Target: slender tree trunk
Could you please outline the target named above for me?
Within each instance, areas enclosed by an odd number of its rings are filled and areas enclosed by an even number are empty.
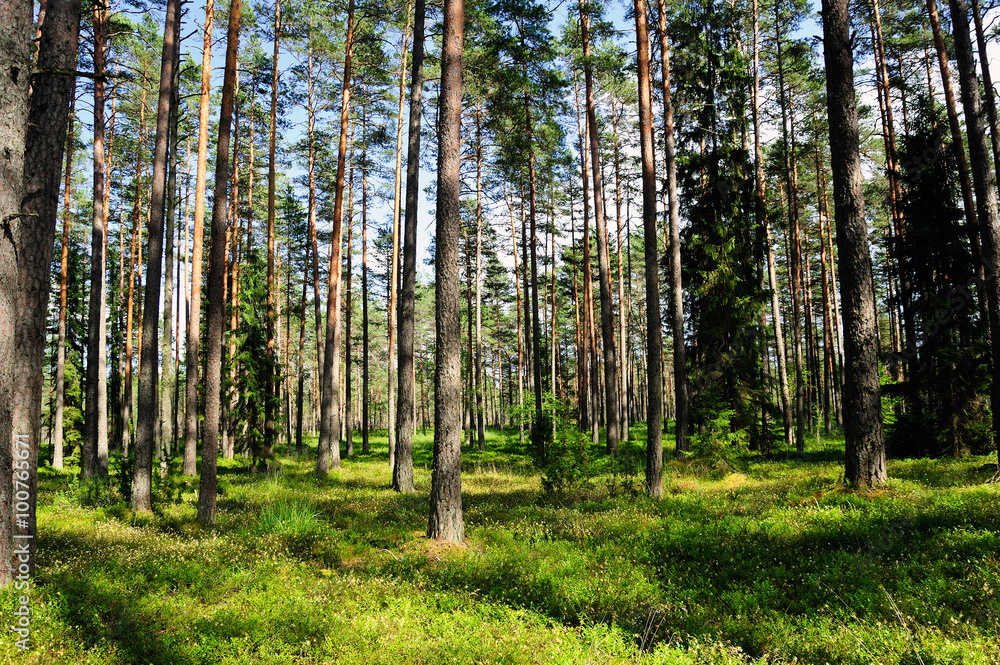
[[[185,409],[185,444],[182,468],[182,474],[193,477],[197,471],[196,464],[198,429],[198,399],[202,269],[206,180],[211,73],[211,55],[214,9],[214,0],[206,0],[206,15],[203,38],[202,74],[200,96],[198,148],[193,237],[193,245],[191,253],[191,290],[190,305],[187,319]],[[232,50],[236,56],[238,34],[233,37]],[[231,0],[233,5],[240,6],[242,0]],[[214,521],[214,502],[211,520]],[[233,66],[235,78],[235,61]]]
[[[759,100],[759,37],[757,4],[754,0],[753,10],[754,38],[752,107],[754,130],[756,208],[759,222],[763,225],[772,318],[775,336],[783,426],[786,451],[794,445],[793,418],[787,370],[785,339],[782,327],[770,217],[767,211],[763,153],[761,147],[761,124]]]
[[[173,355],[174,261],[174,235],[176,215],[177,164],[178,160],[177,149],[179,110],[179,93],[180,21],[175,24],[175,40],[171,107],[168,148],[169,154],[166,205],[164,264],[164,310],[160,344],[163,363],[161,393],[159,397],[160,413],[157,454],[162,463],[172,453],[174,444],[174,421],[172,397],[176,378]],[[161,474],[165,474],[167,467],[161,463]]]
[[[198,521],[207,528],[215,524],[219,425],[220,421],[222,335],[225,322],[225,302],[222,296],[225,286],[226,236],[226,210],[228,206],[228,188],[224,186],[214,187],[208,284],[207,332],[206,341],[205,417],[203,433],[204,438],[198,502]],[[232,0],[230,6],[223,88],[220,113],[214,183],[224,183],[228,181],[230,138],[233,110],[241,9],[241,0]]]
[[[88,326],[87,380],[84,442],[81,453],[81,478],[88,479],[100,471],[99,450],[107,451],[107,402],[106,294],[105,277],[106,259],[105,172],[104,117],[105,83],[103,79],[94,79],[94,137],[93,212],[91,252],[91,278]],[[93,58],[95,74],[105,73],[105,38],[107,27],[107,9],[94,7],[94,51]]]
[[[154,145],[153,174],[148,222],[148,261],[142,327],[143,340],[140,350],[141,357],[138,398],[138,416],[134,466],[131,490],[131,507],[136,512],[149,512],[152,508],[151,492],[153,455],[155,444],[155,428],[159,418],[158,397],[158,342],[159,306],[163,255],[164,217],[171,111],[173,96],[175,56],[174,50],[178,47],[180,0],[168,0],[161,65]]]
[[[268,176],[267,229],[267,320],[266,324],[267,346],[266,351],[267,359],[265,377],[264,456],[269,457],[277,440],[275,421],[275,409],[278,403],[279,385],[274,371],[277,366],[276,330],[275,253],[275,196],[276,174],[276,134],[278,69],[281,23],[281,0],[275,1],[270,110]]]
[[[639,123],[641,156],[645,271],[646,319],[647,420],[646,489],[650,496],[657,499],[662,497],[662,362],[662,346],[657,245],[656,184],[651,93],[651,79],[649,49],[649,38],[644,0],[634,0],[633,5],[636,24],[636,39],[638,58]],[[660,15],[661,45],[665,42],[665,15],[661,0]],[[665,68],[665,89],[669,94],[669,73]],[[668,121],[668,140],[672,140],[672,122]],[[671,206],[675,199],[671,195]]]
[[[419,189],[419,168],[423,78],[422,72],[424,41],[425,0],[415,0],[413,36],[413,52],[411,73],[408,128],[407,173],[403,246],[402,276],[398,316],[398,371],[399,381],[396,414],[396,448],[393,469],[393,489],[403,493],[414,493],[412,456],[413,444],[415,397],[414,356],[414,328],[416,269],[417,212]]]
[[[331,467],[340,468],[339,440],[341,427],[340,414],[339,375],[338,369],[340,340],[340,298],[341,284],[340,273],[343,217],[343,207],[352,69],[352,54],[354,34],[354,0],[349,1],[341,107],[340,131],[333,217],[332,248],[330,264],[330,285],[327,301],[327,316],[325,336],[324,368],[322,374],[321,420],[319,451],[316,470],[318,474],[325,475]]]
[[[464,0],[445,0],[441,61],[441,78],[439,102],[436,249],[436,318],[435,417],[433,460],[427,538],[461,543],[464,539],[460,467],[461,444],[460,311],[459,298],[460,284],[459,265],[460,197],[460,142],[464,13]]]
[[[994,162],[994,173],[1000,166],[1000,121],[997,110],[996,97],[990,70],[988,57],[980,55],[979,60],[982,74],[983,88],[985,92],[985,106],[989,123],[991,143]],[[987,54],[987,44],[982,22],[981,12],[978,0],[971,0],[972,12],[975,24],[978,53]]]
[[[478,448],[481,453],[486,450],[485,437],[484,389],[482,374],[482,301],[481,286],[483,281],[482,268],[482,227],[483,223],[482,204],[482,138],[481,134],[482,122],[481,108],[477,101],[476,118],[476,213],[477,233],[476,237],[475,302],[476,331],[475,372],[476,423],[478,444]]]
[[[397,119],[397,127],[394,181],[394,195],[392,217],[392,262],[389,273],[390,281],[388,288],[387,319],[387,393],[389,465],[391,470],[395,467],[397,406],[396,385],[396,327],[398,315],[397,292],[399,288],[400,248],[401,240],[400,217],[402,189],[402,147],[408,43],[413,15],[412,9],[413,1],[407,0],[407,23],[402,37]]]
[[[955,50],[958,62],[960,83],[969,139],[970,161],[978,205],[977,215],[980,226],[980,234],[983,244],[983,262],[986,266],[985,275],[985,290],[989,316],[992,369],[991,404],[1000,405],[1000,325],[1000,226],[998,222],[998,210],[995,174],[990,163],[991,154],[988,145],[968,19],[968,8],[965,0],[950,0],[951,15]],[[993,432],[995,440],[1000,440],[1000,408],[993,408]]]
[[[667,173],[667,189],[669,210],[671,310],[672,314],[675,417],[675,454],[689,449],[687,438],[689,401],[687,382],[686,357],[684,334],[683,290],[681,268],[681,252],[679,230],[679,204],[677,186],[673,112],[670,85],[669,45],[666,22],[666,9],[664,0],[658,0],[658,18],[660,37],[662,78],[664,105],[665,157]],[[663,353],[659,343],[656,348],[648,344],[647,353]],[[650,385],[655,377],[651,374],[649,379]],[[647,248],[647,264],[650,255]],[[651,405],[653,396],[649,394]],[[649,288],[647,274],[647,293]]]
[[[361,411],[362,454],[366,455],[370,454],[369,427],[369,410],[370,404],[369,381],[369,330],[367,252],[367,176],[368,172],[367,149],[367,125],[365,131],[365,146],[362,152],[362,327],[363,331],[362,340],[362,388]]]
[[[65,398],[65,372],[68,288],[68,248],[71,216],[73,151],[75,140],[74,126],[75,112],[75,79],[70,97],[70,109],[68,123],[66,150],[66,163],[64,183],[64,197],[63,228],[61,246],[59,311],[59,323],[57,347],[57,361],[55,385],[53,456],[52,466],[56,469],[63,469],[63,421]]]
[[[952,140],[955,147],[954,152],[958,162],[960,179],[967,230],[980,278],[985,277],[979,265],[979,260],[982,253],[979,238],[977,233],[976,208],[969,166],[965,151],[963,134],[954,94],[947,53],[935,0],[926,0],[929,20],[931,27],[941,75]]]
[[[858,121],[854,84],[850,18],[847,0],[823,0],[824,55],[827,75],[827,99],[837,232],[844,306],[846,351],[845,410],[851,415],[845,419],[846,459],[846,478],[853,486],[865,487],[885,483],[886,475],[878,369],[877,325],[872,271],[864,212]]]
[[[613,132],[616,222],[617,226],[617,250],[619,322],[619,358],[622,368],[619,377],[619,391],[621,430],[623,439],[629,440],[629,419],[627,381],[629,370],[629,358],[626,344],[627,332],[626,317],[627,313],[624,274],[624,263],[622,237],[622,210],[620,148],[620,139],[618,125],[618,115],[615,109],[615,97],[612,93],[611,104],[611,116]],[[555,255],[553,250],[553,262]]]
[[[617,455],[619,438],[618,361],[614,336],[614,316],[612,302],[610,275],[610,264],[601,179],[600,157],[593,85],[592,66],[589,59],[590,55],[589,27],[590,15],[581,3],[581,36],[583,47],[587,119],[594,190],[594,211],[597,239],[604,369],[606,437],[606,449],[609,455]]]

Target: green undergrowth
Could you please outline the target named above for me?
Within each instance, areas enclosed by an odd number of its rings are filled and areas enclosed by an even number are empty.
[[[650,501],[641,494],[643,431],[635,427],[616,464],[593,447],[587,480],[547,492],[514,432],[490,432],[485,453],[463,451],[463,501],[467,539],[463,547],[426,541],[431,437],[418,435],[415,452],[416,495],[404,496],[391,491],[385,438],[372,437],[373,455],[348,458],[324,480],[313,476],[314,447],[300,458],[280,454],[270,473],[250,473],[245,460],[221,461],[217,529],[204,531],[196,523],[197,482],[177,476],[156,483],[154,516],[134,516],[126,507],[119,482],[80,483],[71,472],[41,471],[37,561],[30,652],[17,651],[12,633],[0,643],[0,663],[395,663],[695,663],[994,664],[1000,662],[1000,487],[988,484],[990,459],[890,461],[887,487],[863,494],[842,487],[842,441],[812,441],[804,457],[768,459],[745,454],[722,465],[695,459],[666,462],[663,500]],[[13,617],[17,594],[0,591],[0,617]]]

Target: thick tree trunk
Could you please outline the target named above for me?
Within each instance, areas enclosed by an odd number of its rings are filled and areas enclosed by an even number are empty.
[[[393,489],[403,493],[414,493],[412,453],[413,447],[415,396],[414,352],[414,329],[416,269],[417,213],[419,189],[420,136],[423,80],[422,76],[425,8],[424,0],[415,0],[413,38],[413,50],[410,91],[408,129],[407,174],[403,239],[403,255],[398,320],[398,371],[399,381],[396,414],[396,448],[393,469]]]
[[[998,210],[995,173],[991,167],[991,156],[988,144],[968,20],[968,8],[965,0],[950,0],[954,43],[959,69],[959,76],[969,140],[970,164],[979,207],[977,211],[985,271],[985,290],[989,317],[992,364],[991,401],[993,405],[993,432],[995,440],[1000,440],[1000,373],[1000,256],[1000,225],[998,221]]]
[[[225,322],[225,302],[224,298],[226,253],[226,210],[228,206],[228,187],[218,186],[214,188],[209,263],[206,351],[205,405],[202,462],[198,502],[198,520],[205,528],[215,524],[218,442],[220,424],[222,335]],[[232,0],[230,5],[225,65],[217,145],[215,183],[228,183],[230,138],[233,110],[241,9],[241,0]]]
[[[72,77],[38,74],[34,79],[23,149],[23,185],[19,219],[9,224],[15,231],[18,283],[13,357],[6,360],[14,369],[12,425],[14,437],[14,512],[17,517],[16,529],[27,535],[35,534],[35,509],[38,483],[37,468],[41,429],[41,414],[51,265],[57,216],[61,175],[74,83]],[[37,69],[63,71],[75,69],[81,9],[79,0],[49,0],[40,37]],[[29,556],[29,572],[34,570],[35,538],[28,538]],[[26,510],[21,499],[26,488],[28,497]],[[9,479],[11,467],[0,467]],[[8,520],[10,516],[3,510],[0,519]]]
[[[21,536],[33,536],[19,520],[24,511],[18,509],[17,492],[29,492],[31,470],[22,477],[22,466],[32,467],[32,459],[37,460],[37,449],[32,457],[29,433],[19,431],[20,423],[16,420],[21,391],[26,387],[21,384],[19,349],[13,331],[20,326],[18,318],[26,313],[17,311],[25,285],[20,280],[18,238],[21,226],[36,224],[23,216],[22,202],[29,114],[33,25],[33,4],[25,0],[14,0],[0,5],[0,58],[3,93],[0,97],[0,145],[4,158],[0,163],[0,222],[4,232],[0,233],[0,329],[6,332],[0,336],[0,587],[12,582],[16,571],[14,549]],[[49,280],[47,276],[37,288],[46,288]],[[66,136],[53,132],[59,142]]]
[[[844,405],[849,417],[845,419],[846,459],[846,479],[854,486],[865,487],[885,483],[886,475],[878,369],[877,325],[871,263],[864,212],[858,121],[853,74],[850,17],[847,0],[823,0],[824,55],[827,74],[827,97],[837,233],[844,307],[846,354]]]
[[[354,0],[350,0],[348,12],[341,108],[340,129],[333,215],[332,246],[330,265],[330,285],[327,298],[327,317],[325,335],[324,367],[322,375],[320,440],[316,472],[324,476],[330,468],[340,468],[339,442],[341,427],[338,365],[339,361],[340,331],[341,253],[343,222],[343,208],[352,70],[352,51],[354,35]]]
[[[658,0],[658,20],[660,32],[661,60],[664,107],[665,144],[665,160],[667,172],[667,188],[669,211],[670,257],[669,262],[672,318],[675,415],[675,454],[688,450],[687,431],[688,425],[689,398],[687,385],[686,354],[684,332],[683,291],[681,268],[681,252],[679,230],[679,204],[677,186],[673,112],[670,87],[669,44],[666,28],[666,9],[664,0]],[[653,346],[648,346],[647,353],[654,352]],[[650,383],[654,380],[651,374]]]
[[[138,398],[138,416],[134,466],[131,490],[131,507],[138,512],[151,512],[152,461],[155,444],[155,429],[159,418],[158,397],[158,344],[159,306],[163,256],[164,214],[171,112],[174,79],[175,53],[179,31],[180,0],[169,0],[167,6],[161,64],[157,110],[153,168],[148,225],[148,258],[142,327],[143,340],[140,350],[141,357]]]
[[[460,367],[461,359],[459,246],[460,218],[460,141],[462,86],[462,60],[464,17],[464,0],[445,0],[441,61],[441,78],[439,104],[436,242],[436,311],[435,418],[433,460],[427,538],[461,543],[464,539],[460,466],[462,428]]]
[[[174,445],[174,412],[172,398],[176,377],[173,353],[174,264],[175,260],[174,235],[176,217],[177,189],[179,90],[180,25],[179,20],[176,24],[174,59],[169,144],[169,171],[167,181],[164,262],[164,311],[160,342],[160,351],[163,363],[161,393],[159,398],[160,412],[157,442],[157,456],[161,463],[161,474],[165,474],[167,467],[163,463],[172,452]]]
[[[199,346],[200,342],[202,267],[209,117],[211,73],[211,55],[214,9],[214,0],[207,0],[203,42],[202,73],[200,95],[198,149],[196,180],[193,237],[193,245],[191,253],[191,295],[187,320],[185,369],[186,373],[185,398],[185,444],[182,467],[183,475],[192,476],[196,475],[198,427]],[[237,48],[235,40],[232,47],[235,58]],[[239,6],[242,0],[231,0],[234,5]],[[234,77],[232,83],[235,87],[235,62],[233,63]],[[211,519],[214,520],[214,509]]]
[[[662,498],[662,468],[663,464],[662,437],[662,346],[657,245],[656,180],[654,151],[649,40],[644,0],[634,0],[633,6],[636,23],[636,39],[638,58],[639,121],[642,179],[644,251],[645,264],[647,408],[646,489],[650,496],[657,499]],[[661,1],[660,14],[661,44],[666,41],[664,8]],[[668,126],[668,140],[672,140],[672,121]],[[669,91],[669,75],[664,88]],[[670,203],[675,206],[673,195]],[[682,435],[678,434],[680,444]]]

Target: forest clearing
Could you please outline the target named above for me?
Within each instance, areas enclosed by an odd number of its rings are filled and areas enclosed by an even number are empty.
[[[218,528],[209,532],[197,526],[194,484],[174,476],[154,487],[156,511],[145,518],[131,514],[112,475],[100,489],[79,484],[72,470],[42,474],[32,652],[21,656],[8,639],[0,647],[2,662],[184,665],[202,663],[693,663],[994,664],[1000,660],[1000,541],[995,528],[1000,496],[979,456],[960,461],[915,460],[890,462],[890,484],[873,492],[847,491],[842,484],[842,440],[811,442],[806,459],[774,460],[745,456],[714,469],[702,462],[668,462],[662,501],[643,499],[640,426],[621,452],[634,463],[616,471],[597,463],[572,487],[546,493],[530,461],[517,452],[517,431],[488,431],[488,453],[464,452],[463,498],[467,538],[464,546],[437,544],[425,535],[431,440],[418,434],[414,451],[416,495],[402,495],[390,490],[385,433],[373,437],[372,455],[346,459],[341,469],[321,480],[312,473],[314,446],[301,458],[280,456],[280,472],[246,473],[247,460],[221,464]],[[3,592],[4,612],[14,604],[11,593]]]
[[[1000,118],[991,68],[1000,33],[996,0],[558,0],[204,0],[3,0],[0,4],[0,591],[2,663],[706,663],[907,665],[1000,664],[1000,208]]]

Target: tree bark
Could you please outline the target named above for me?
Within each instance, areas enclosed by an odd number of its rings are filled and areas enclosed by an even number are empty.
[[[662,347],[657,240],[656,182],[651,93],[651,78],[649,48],[649,38],[644,0],[634,0],[633,5],[636,24],[636,39],[638,58],[639,125],[642,179],[643,223],[645,268],[647,401],[646,491],[652,498],[662,498],[662,423]],[[665,9],[660,1],[661,46],[665,41]],[[672,121],[668,126],[668,140],[672,140]],[[665,69],[666,79],[665,88],[669,93],[669,76]],[[671,195],[671,206],[675,199]]]
[[[886,475],[878,369],[878,350],[872,269],[865,220],[860,157],[858,119],[855,95],[848,0],[823,0],[824,57],[827,75],[827,100],[837,233],[844,307],[846,354],[844,406],[850,417],[845,419],[846,459],[845,475],[849,483],[860,488],[885,483]]]
[[[93,205],[91,249],[91,275],[88,323],[88,339],[85,426],[84,440],[81,451],[81,478],[90,479],[100,465],[97,451],[107,449],[108,424],[107,417],[106,292],[105,279],[106,257],[105,171],[104,118],[105,84],[104,79],[94,79],[94,136]],[[94,7],[94,49],[93,58],[95,73],[102,74],[106,71],[105,59],[106,9]]]
[[[205,406],[202,460],[198,502],[198,520],[205,528],[215,525],[219,423],[220,425],[222,335],[225,322],[225,302],[224,298],[226,251],[226,210],[228,206],[228,188],[224,185],[214,187],[209,265],[206,351]],[[230,136],[232,121],[242,0],[232,0],[230,4],[225,65],[216,156],[215,183],[228,183]]]
[[[675,453],[679,454],[689,448],[687,439],[689,400],[687,381],[685,340],[684,333],[683,290],[681,268],[681,252],[679,230],[679,204],[677,186],[673,112],[670,85],[669,45],[666,22],[666,9],[664,0],[658,0],[658,21],[660,30],[661,61],[664,109],[665,145],[665,163],[667,171],[667,189],[669,210],[671,310],[672,314],[675,417]],[[654,349],[650,344],[646,353],[652,353]],[[650,384],[654,380],[650,375]]]
[[[581,36],[583,48],[587,120],[593,181],[594,211],[597,239],[602,338],[603,342],[606,436],[606,449],[609,455],[617,455],[619,438],[618,361],[614,335],[614,315],[612,301],[609,252],[602,189],[599,145],[594,94],[589,33],[590,15],[581,3]],[[636,21],[638,31],[640,21]]]
[[[415,0],[408,128],[407,173],[403,243],[402,277],[398,313],[398,371],[399,381],[396,414],[396,448],[393,469],[393,488],[399,492],[412,494],[415,490],[413,479],[412,450],[415,398],[414,355],[414,330],[416,267],[417,213],[419,189],[420,134],[422,106],[424,30],[425,9],[424,0]]]
[[[191,295],[187,320],[185,406],[185,444],[182,467],[182,475],[195,476],[197,469],[199,354],[201,311],[202,266],[206,183],[211,72],[211,55],[214,9],[214,0],[206,0],[206,15],[203,38],[202,74],[200,94],[198,152],[196,178],[193,241],[191,256]],[[242,0],[231,0],[234,5],[239,6]],[[235,41],[232,47],[235,56],[237,48]],[[235,87],[235,65],[234,61],[234,78],[232,83]]]
[[[330,266],[330,285],[327,298],[327,317],[325,335],[324,369],[322,373],[321,418],[319,449],[316,472],[324,476],[330,468],[340,468],[339,438],[341,429],[339,383],[340,311],[340,300],[341,284],[340,273],[343,220],[343,207],[352,71],[352,51],[354,35],[354,0],[349,1],[341,107],[340,130],[333,216],[332,247]]]
[[[267,223],[267,313],[266,330],[267,340],[266,355],[268,359],[265,376],[264,457],[270,457],[277,439],[275,420],[275,408],[278,402],[279,384],[275,376],[275,369],[277,365],[276,330],[275,251],[275,196],[276,174],[276,140],[278,69],[281,23],[281,0],[275,0],[274,27],[270,107],[268,180]]]
[[[147,224],[148,259],[142,327],[143,339],[140,350],[141,357],[138,398],[138,417],[131,499],[132,509],[137,512],[148,512],[152,510],[151,491],[152,461],[155,443],[155,429],[159,418],[158,397],[158,344],[159,306],[163,256],[164,212],[171,112],[173,93],[175,57],[174,49],[178,47],[180,0],[168,0],[164,32],[156,123],[155,142],[149,216]]]
[[[462,86],[462,59],[464,16],[464,0],[445,0],[441,61],[441,78],[439,102],[436,244],[436,340],[434,449],[427,538],[460,543],[464,539],[460,466],[462,428],[460,367],[461,359],[459,245],[460,221],[460,141]]]
[[[75,83],[74,79],[73,91],[70,95],[70,110],[69,114],[66,149],[67,153],[64,186],[64,205],[60,271],[59,322],[57,349],[57,362],[55,384],[55,397],[53,433],[53,469],[63,469],[63,421],[65,398],[65,372],[68,288],[68,249],[71,215],[71,189],[74,139]]]
[[[998,210],[995,173],[991,167],[991,153],[988,145],[968,19],[968,8],[965,0],[950,0],[954,43],[959,69],[960,84],[969,140],[970,163],[978,204],[979,233],[982,241],[983,262],[985,266],[985,289],[989,319],[992,368],[991,401],[992,405],[1000,405],[1000,320],[1000,224],[998,220]],[[995,440],[1000,440],[1000,408],[993,408],[993,432]]]

